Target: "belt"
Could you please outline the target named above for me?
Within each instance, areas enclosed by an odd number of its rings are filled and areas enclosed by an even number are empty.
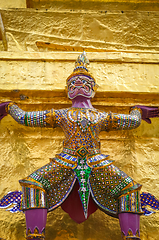
[[[112,164],[113,160],[109,160],[109,155],[101,154],[97,154],[93,156],[90,156],[88,151],[86,148],[82,147],[78,149],[75,152],[74,156],[70,155],[69,153],[61,152],[61,153],[56,155],[55,158],[54,158],[50,160],[54,160],[63,166],[74,169],[78,166],[78,160],[86,158],[87,165],[92,168],[102,168],[111,164]]]

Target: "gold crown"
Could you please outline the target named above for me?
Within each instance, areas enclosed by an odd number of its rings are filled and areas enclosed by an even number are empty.
[[[87,68],[88,64],[89,66],[89,61],[86,55],[85,50],[83,53],[79,55],[75,63],[75,69],[74,69],[72,74],[67,78],[66,82],[67,82],[73,77],[77,75],[84,75],[90,78],[91,82],[93,80],[95,82],[96,82],[94,78],[89,72]]]

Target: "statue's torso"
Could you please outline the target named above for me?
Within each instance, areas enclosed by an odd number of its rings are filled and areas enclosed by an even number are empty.
[[[119,114],[97,110],[93,108],[71,108],[56,110],[52,109],[50,110],[30,112],[26,112],[22,110],[16,105],[12,103],[9,108],[9,113],[17,122],[22,124],[26,126],[48,127],[54,127],[58,126],[62,128],[65,135],[65,139],[63,143],[63,152],[68,153],[73,156],[78,156],[78,152],[79,150],[87,152],[87,158],[95,155],[100,154],[100,144],[99,135],[100,131],[119,130],[130,129],[135,128],[139,126],[141,121],[141,113],[137,110],[132,110],[129,115],[123,114]]]
[[[57,110],[56,113],[56,122],[63,130],[65,135],[65,139],[63,143],[63,147],[66,148],[71,149],[75,151],[80,148],[83,147],[87,149],[91,156],[94,153],[99,153],[100,151],[100,145],[99,134],[103,127],[104,120],[106,116],[105,115],[105,114],[95,109],[77,108],[68,108],[70,109],[65,109]]]

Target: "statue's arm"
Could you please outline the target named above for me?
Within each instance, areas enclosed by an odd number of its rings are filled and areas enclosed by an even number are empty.
[[[8,114],[10,114],[14,120],[23,125],[33,127],[55,127],[56,125],[55,111],[53,109],[49,110],[41,111],[31,111],[33,112],[24,111],[18,107],[15,103],[9,102],[11,103],[6,104],[5,109],[5,110],[3,109],[3,115],[5,116]],[[5,103],[0,104],[1,113],[2,113],[2,109],[1,105]],[[3,108],[5,107],[3,105]]]
[[[108,130],[123,130],[134,129],[140,126],[142,120],[146,121],[147,123],[151,123],[151,122],[150,118],[159,117],[159,109],[156,107],[150,107],[138,105],[131,108],[129,114],[122,114],[108,113],[106,118],[105,121],[105,129]]]
[[[108,114],[109,118],[108,124],[107,126],[107,130],[123,130],[134,129],[140,126],[142,117],[142,113],[140,109],[136,108],[135,108],[131,110],[129,114],[122,114],[110,113]]]

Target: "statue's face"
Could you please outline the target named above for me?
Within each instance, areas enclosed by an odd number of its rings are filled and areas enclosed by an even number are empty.
[[[68,80],[67,84],[68,96],[71,99],[73,99],[77,97],[78,96],[83,96],[89,98],[95,97],[94,96],[94,88],[95,84],[94,80],[84,75],[77,75]]]

